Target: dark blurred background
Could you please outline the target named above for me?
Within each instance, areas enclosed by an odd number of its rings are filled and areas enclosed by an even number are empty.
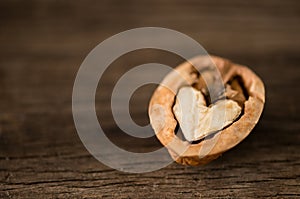
[[[177,0],[126,1],[118,0],[88,1],[28,0],[1,0],[0,5],[0,175],[0,197],[80,196],[135,197],[149,197],[154,192],[160,197],[208,197],[212,196],[251,197],[261,196],[270,197],[299,196],[299,144],[300,138],[299,133],[300,69],[299,65],[300,42],[299,38],[300,26],[300,2],[296,0],[260,0],[250,1],[230,0],[226,1],[208,0],[181,1]],[[214,162],[205,167],[187,168],[175,164],[151,174],[139,175],[127,175],[111,170],[95,160],[85,149],[77,135],[72,118],[71,105],[72,88],[77,71],[84,58],[97,44],[111,36],[125,30],[145,26],[155,26],[173,29],[188,35],[200,43],[209,53],[228,58],[234,61],[248,66],[262,78],[266,87],[266,104],[264,113],[258,125],[250,136],[238,146]],[[106,72],[102,80],[105,92],[97,93],[97,114],[107,116],[101,121],[112,140],[118,145],[126,149],[136,151],[151,151],[161,146],[156,139],[137,140],[124,135],[115,125],[111,117],[109,98],[114,84],[123,73],[136,65],[151,62],[160,62],[174,67],[183,60],[167,52],[147,49],[130,53],[117,59]],[[136,123],[144,125],[148,123],[147,103],[156,85],[148,85],[137,90],[131,101],[131,113]]]

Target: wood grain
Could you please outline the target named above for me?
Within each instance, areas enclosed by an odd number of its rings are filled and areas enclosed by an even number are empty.
[[[129,1],[112,0],[96,1],[57,1],[51,0],[39,1],[2,0],[0,4],[0,137],[0,198],[172,198],[257,198],[262,197],[285,198],[300,198],[300,157],[299,152],[300,132],[300,93],[299,41],[300,1],[292,0],[237,1],[198,0],[184,1],[175,0]],[[247,65],[262,78],[266,86],[266,106],[260,122],[247,139],[215,161],[203,167],[185,167],[174,163],[158,171],[142,174],[133,174],[123,173],[109,168],[95,160],[85,149],[78,136],[73,123],[71,108],[72,87],[78,68],[88,52],[100,42],[112,35],[124,30],[141,26],[160,26],[175,29],[192,37],[203,45],[210,53],[229,58],[235,62]],[[146,139],[135,139],[125,135],[116,127],[111,115],[109,97],[115,83],[122,74],[136,65],[149,62],[160,62],[174,67],[183,60],[169,53],[155,50],[143,50],[124,55],[113,63],[102,79],[101,92],[97,92],[96,108],[99,119],[111,140],[121,147],[133,151],[152,151],[161,146],[156,138]],[[155,86],[146,86],[137,91],[132,99],[131,112],[134,120],[140,124],[147,124],[147,103]]]

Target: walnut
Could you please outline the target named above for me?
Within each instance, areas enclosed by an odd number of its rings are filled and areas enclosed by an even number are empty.
[[[185,137],[188,141],[196,141],[202,138],[222,129],[226,126],[230,124],[239,116],[241,112],[241,108],[238,103],[233,100],[227,99],[217,101],[215,104],[211,104],[208,108],[206,105],[206,102],[203,94],[192,87],[184,87],[179,90],[177,95],[177,99],[173,109],[174,114],[179,123],[180,126]],[[230,94],[235,96],[236,94]]]
[[[168,74],[162,82],[154,92],[149,105],[149,112],[150,122],[158,138],[163,145],[166,146],[172,157],[176,162],[186,165],[200,165],[208,163],[236,145],[244,139],[251,131],[257,123],[263,110],[265,99],[265,92],[263,83],[258,76],[253,73],[249,68],[233,63],[228,60],[219,57],[211,56],[199,56],[178,66],[175,70]],[[217,66],[222,78],[223,89],[210,89],[214,84],[216,79],[212,74],[212,67],[208,66],[213,62]],[[179,138],[176,134],[175,130],[178,124],[178,122],[186,140]],[[218,121],[218,113],[226,113],[222,120]],[[212,116],[212,110],[216,115]],[[206,85],[203,79],[203,77],[206,81]]]

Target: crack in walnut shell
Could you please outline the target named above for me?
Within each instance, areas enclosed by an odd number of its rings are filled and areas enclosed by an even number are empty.
[[[263,110],[265,99],[265,92],[264,85],[261,79],[248,68],[244,66],[233,63],[226,59],[214,56],[199,56],[181,64],[166,76],[162,82],[154,92],[150,101],[148,113],[150,118],[150,122],[154,130],[157,137],[160,141],[168,150],[172,158],[177,162],[184,165],[193,165],[193,166],[206,164],[220,156],[221,154],[235,146],[248,136],[257,123]],[[247,94],[247,99],[242,95],[231,95],[243,108],[243,112],[237,120],[229,126],[216,133],[218,139],[211,138],[202,140],[198,143],[190,144],[186,141],[182,140],[176,135],[175,130],[178,123],[173,113],[172,109],[174,104],[177,91],[183,86],[188,85],[198,87],[198,89],[205,89],[203,83],[198,84],[199,80],[197,73],[205,68],[212,61],[220,72],[224,85],[230,82],[233,89],[240,89],[233,80],[235,77],[239,77]],[[200,151],[208,145],[213,146],[204,154]],[[164,109],[159,111],[157,107]],[[194,66],[190,63],[196,63]],[[226,97],[230,97],[230,93]]]

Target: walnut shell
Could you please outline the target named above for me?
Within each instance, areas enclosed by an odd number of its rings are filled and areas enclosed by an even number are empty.
[[[166,76],[162,82],[154,92],[149,105],[149,111],[150,122],[154,130],[157,137],[164,146],[166,146],[172,158],[177,162],[184,165],[203,165],[219,157],[221,154],[230,149],[246,138],[257,123],[263,110],[265,99],[265,92],[264,85],[260,78],[255,74],[249,68],[233,63],[226,59],[214,56],[199,56],[181,64]],[[205,139],[195,144],[191,144],[186,141],[182,140],[176,135],[175,130],[177,125],[177,121],[173,113],[172,108],[174,104],[177,91],[184,85],[192,85],[196,83],[198,79],[197,72],[202,70],[211,61],[215,64],[220,72],[224,84],[234,77],[239,76],[247,93],[248,97],[244,104],[244,111],[237,121],[217,133],[214,137]]]

